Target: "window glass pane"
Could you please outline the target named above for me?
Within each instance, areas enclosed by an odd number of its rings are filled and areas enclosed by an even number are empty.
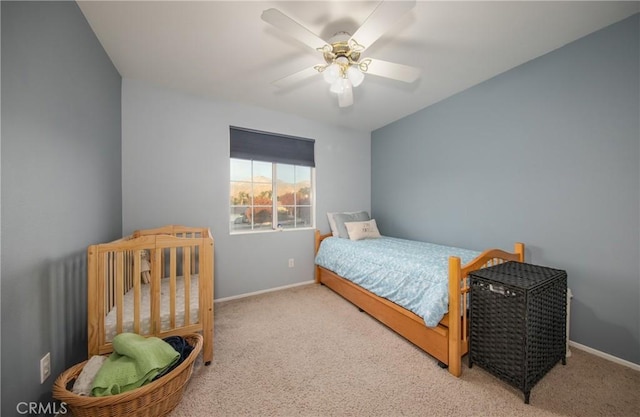
[[[273,202],[272,201],[273,191],[273,187],[271,182],[267,183],[254,183],[254,193],[253,204],[256,206],[265,206],[272,207]]]
[[[230,177],[231,181],[251,181],[251,160],[230,159]]]
[[[251,207],[247,206],[235,206],[237,207],[232,207],[230,217],[230,231],[243,231],[251,229]]]
[[[296,227],[300,228],[301,227],[312,227],[312,212],[311,207],[296,207]]]
[[[311,168],[309,167],[295,166],[296,176],[296,205],[311,205]]]
[[[261,206],[263,207],[254,207],[253,226],[254,229],[272,229],[272,206],[267,207]]]
[[[295,228],[295,207],[291,206],[278,206],[278,227],[283,228]]]
[[[297,205],[310,205],[311,203],[311,187],[308,185],[301,185],[303,186],[299,186],[296,190],[296,196],[295,200]]]
[[[278,180],[277,183],[277,197],[278,207],[295,205],[294,194],[295,190],[294,175],[294,171],[293,166],[278,164],[277,171]]]
[[[308,186],[310,186],[311,182],[311,168],[309,167],[299,166],[295,166],[295,170],[296,182],[299,183],[303,183],[307,185]]]
[[[249,182],[239,182],[231,182],[230,191],[230,203],[232,206],[237,205],[250,205],[252,196],[252,184]]]
[[[296,167],[292,165],[282,164],[277,164],[277,176],[279,181],[284,182],[290,184],[295,184],[295,179]]]
[[[253,179],[254,183],[272,183],[272,166],[273,164],[269,162],[253,161]]]
[[[291,206],[295,205],[295,196],[292,187],[281,187],[279,183],[277,202],[278,202],[278,207]]]
[[[312,226],[311,219],[311,207],[293,207],[279,208],[278,213],[278,223],[282,228],[287,229],[310,227]]]

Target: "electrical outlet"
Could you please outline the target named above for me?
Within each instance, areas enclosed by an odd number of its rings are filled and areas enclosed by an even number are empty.
[[[49,351],[46,355],[41,358],[40,363],[40,375],[41,383],[45,383],[43,382],[50,376],[51,372],[51,364],[50,355]]]
[[[289,268],[293,268],[294,266],[294,260],[295,259],[291,258],[288,260],[288,264]]]

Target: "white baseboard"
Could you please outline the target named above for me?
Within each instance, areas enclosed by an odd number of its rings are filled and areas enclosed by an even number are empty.
[[[244,298],[262,294],[301,286],[313,284],[315,281],[313,280],[303,282],[284,286],[277,287],[259,291],[248,293],[217,299],[214,300],[214,303]]]
[[[637,371],[640,371],[640,365],[614,356],[597,350],[581,344],[569,340],[569,345],[578,349],[585,351],[594,355],[608,360],[621,365],[628,367]]]

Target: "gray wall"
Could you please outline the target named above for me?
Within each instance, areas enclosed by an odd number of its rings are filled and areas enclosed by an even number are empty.
[[[16,404],[21,401],[49,401],[53,380],[62,370],[86,357],[86,248],[89,244],[121,236],[120,102],[121,78],[100,45],[75,2],[13,2],[1,1],[2,92],[1,217],[2,238],[1,295],[2,336],[2,416],[17,416]],[[47,351],[52,353],[52,375],[44,384],[40,385],[39,360]]]
[[[122,97],[123,234],[127,234],[136,229],[160,226],[166,224],[180,224],[210,227],[215,240],[215,298],[224,298],[312,280],[314,247],[312,230],[291,231],[241,235],[229,235],[229,125],[315,139],[316,173],[317,228],[329,232],[326,211],[370,209],[370,133],[333,127],[293,116],[235,103],[204,98],[163,89],[134,80],[124,79]],[[288,268],[288,258],[295,258],[295,268]]]
[[[640,363],[640,273],[638,260],[640,251],[639,46],[639,17],[636,15],[516,68],[372,133],[372,210],[384,234],[481,249],[488,247],[512,248],[513,242],[522,240],[527,246],[526,257],[529,262],[566,269],[573,294],[570,336],[574,341],[635,363]]]

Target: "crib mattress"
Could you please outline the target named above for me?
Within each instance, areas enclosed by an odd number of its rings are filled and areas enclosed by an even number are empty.
[[[170,278],[163,278],[161,281],[161,299],[160,303],[161,331],[167,331],[172,329],[170,322],[171,317],[170,312]],[[141,285],[140,334],[146,335],[150,333],[150,308],[151,302],[150,291],[151,287],[149,283]],[[174,328],[185,326],[184,308],[185,304],[184,277],[176,277],[176,324]],[[191,275],[190,292],[190,316],[189,323],[194,324],[199,322],[199,295],[198,274]],[[125,294],[123,304],[123,332],[134,332],[133,314],[134,310],[134,291],[132,289]],[[117,333],[116,331],[117,315],[117,308],[113,308],[108,314],[105,319],[105,337],[106,342],[111,342]]]

